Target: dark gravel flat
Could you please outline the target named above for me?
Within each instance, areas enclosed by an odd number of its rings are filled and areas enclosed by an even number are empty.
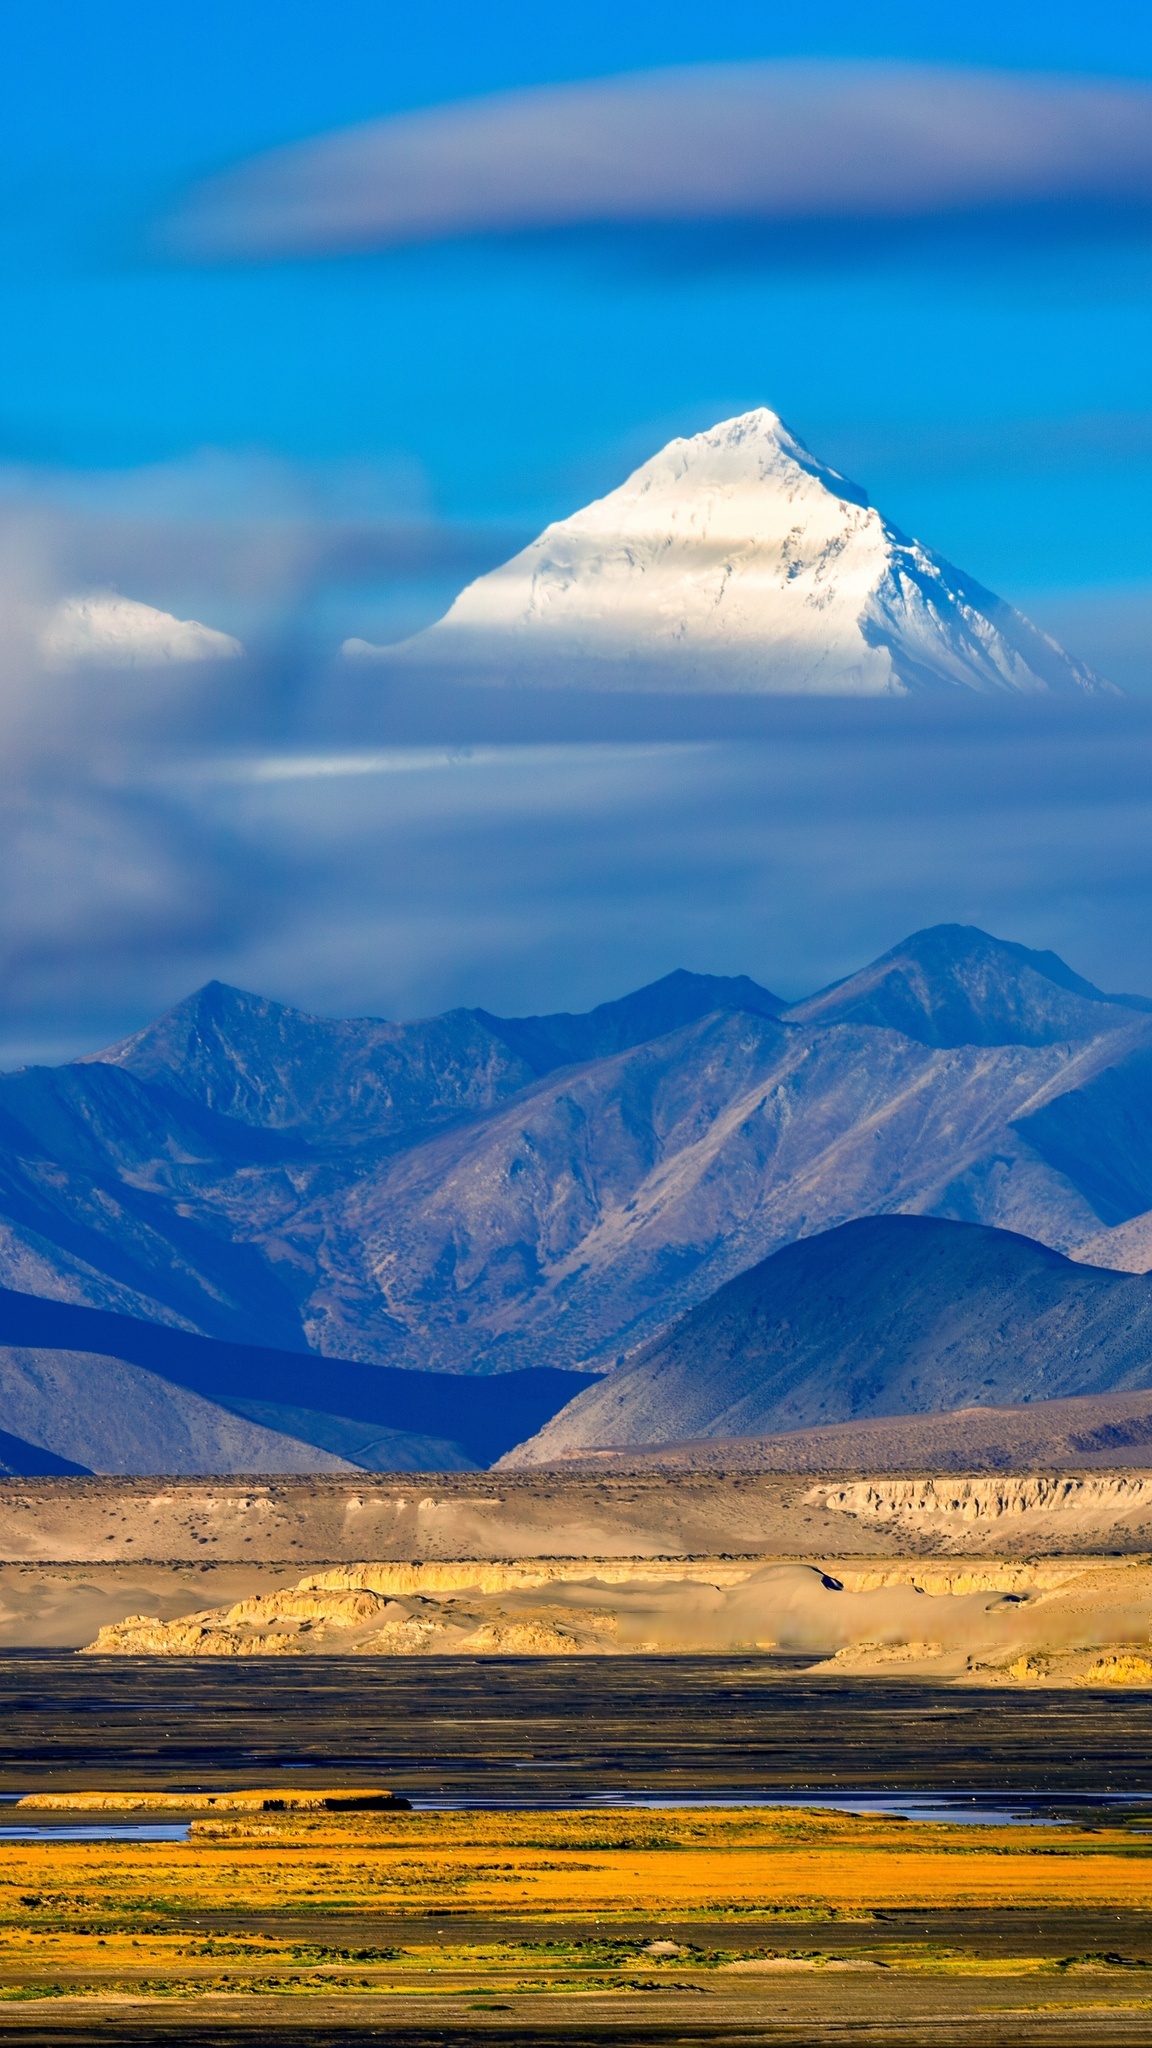
[[[857,1788],[1027,1793],[1065,1799],[1152,1792],[1152,1696],[1133,1692],[964,1690],[871,1680],[848,1683],[806,1678],[784,1660],[668,1657],[521,1660],[304,1658],[281,1661],[104,1659],[44,1654],[0,1657],[0,1791],[136,1786],[221,1788],[266,1782],[270,1773],[321,1769],[332,1783],[381,1782],[418,1799],[481,1799],[516,1805],[646,1793],[661,1796]]]

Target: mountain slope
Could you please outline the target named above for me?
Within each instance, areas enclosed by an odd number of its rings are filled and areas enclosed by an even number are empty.
[[[369,1470],[461,1470],[482,1466],[529,1435],[586,1385],[586,1376],[542,1368],[536,1372],[507,1372],[498,1378],[450,1378],[431,1372],[396,1372],[305,1352],[279,1352],[259,1343],[227,1343],[127,1317],[0,1288],[0,1347],[7,1356],[59,1362],[90,1355],[106,1374],[115,1368],[138,1374],[131,1384],[149,1387],[151,1404],[177,1417],[179,1456],[207,1454],[218,1437],[240,1459],[247,1438],[232,1429],[232,1414],[261,1423],[249,1436],[252,1455],[268,1431],[295,1440],[290,1448],[266,1440],[258,1470],[312,1470],[305,1445],[324,1450]],[[121,1420],[121,1455],[139,1459],[139,1414]],[[42,1410],[37,1408],[37,1442],[56,1443]],[[228,1466],[183,1463],[171,1470],[245,1470],[242,1462]],[[187,1415],[196,1411],[198,1439],[187,1443]],[[114,1470],[159,1470],[163,1467],[125,1462]],[[8,1418],[0,1385],[0,1420]]]
[[[1064,1250],[1088,1240],[1118,1211],[1152,1207],[1152,1117],[1139,1108],[1152,1046],[1152,1018],[1137,998],[1106,997],[1054,958],[947,925],[914,935],[870,968],[790,1010],[748,978],[677,974],[587,1014],[505,1019],[463,1009],[410,1025],[316,1019],[215,984],[100,1058],[0,1078],[0,1285],[226,1339],[422,1372],[503,1373],[542,1366],[607,1370],[677,1315],[776,1249],[862,1215],[920,1212],[1012,1228]],[[312,1411],[313,1396],[283,1396],[286,1406]],[[385,1430],[387,1416],[343,1418]]]
[[[609,495],[549,528],[519,556],[466,588],[443,619],[395,650],[374,650],[395,659],[447,667],[466,680],[594,688],[730,690],[778,694],[888,696],[926,690],[965,690],[984,695],[1084,695],[1110,689],[1010,606],[882,519],[861,490],[812,456],[774,413],[762,408],[667,445]]]
[[[90,1468],[70,1461],[10,1433],[0,1430],[0,1476],[8,1477],[27,1476],[90,1476]]]
[[[1068,1045],[933,1048],[877,1027],[802,1028],[748,1015],[717,1015],[612,1058],[547,1078],[503,1108],[368,1171],[341,1193],[306,1203],[276,1238],[286,1256],[315,1257],[315,1279],[303,1314],[309,1337],[321,1349],[446,1370],[506,1370],[542,1360],[603,1370],[683,1309],[779,1246],[865,1214],[921,1209],[1020,1227],[1068,1244],[1098,1228],[1092,1205],[1013,1133],[1013,1122],[1096,1072],[1136,1037],[1149,1038],[1148,1020],[1100,1005],[1113,1029]]]
[[[747,976],[727,977],[693,974],[678,969],[661,980],[617,1001],[607,1002],[584,1014],[561,1013],[520,1019],[502,1019],[480,1010],[471,1013],[525,1061],[538,1077],[563,1066],[611,1056],[718,1012],[738,1012],[774,1018],[785,1009],[784,1003]]]
[[[288,1347],[305,1344],[297,1306],[267,1261],[203,1210],[196,1218],[180,1198],[191,1181],[228,1176],[248,1166],[266,1166],[283,1149],[273,1134],[249,1132],[173,1094],[144,1086],[131,1075],[95,1064],[0,1075],[0,1277],[27,1285],[32,1274],[57,1273],[58,1287],[37,1279],[36,1291],[77,1295],[99,1305],[210,1331],[259,1338]]]
[[[196,1105],[237,1158],[262,1156],[234,1125],[265,1134],[265,1158],[305,1158],[360,1142],[378,1147],[408,1143],[441,1125],[476,1116],[513,1095],[534,1078],[562,1066],[618,1052],[715,1011],[740,1009],[775,1016],[785,1005],[749,978],[698,975],[679,970],[652,984],[582,1015],[563,1013],[507,1020],[480,1009],[459,1009],[404,1025],[373,1018],[337,1020],[316,1017],[212,981],[149,1027],[66,1071],[111,1067]]]
[[[1152,1280],[1084,1267],[1015,1234],[923,1217],[867,1218],[792,1245],[731,1281],[596,1387],[582,1394],[506,1461],[512,1465],[537,1463],[585,1448],[784,1431],[877,1416],[940,1412],[976,1404],[1000,1405],[1152,1385]]]
[[[280,1352],[265,1345],[228,1343],[117,1314],[0,1288],[0,1347],[45,1359],[82,1354],[142,1371],[143,1378],[198,1397],[202,1408],[231,1411],[296,1440],[295,1455],[308,1443],[369,1469],[464,1469],[485,1464],[535,1430],[587,1384],[586,1377],[546,1368],[487,1379],[385,1369],[303,1352]],[[388,1456],[383,1467],[373,1451]],[[277,1466],[263,1469],[311,1469]]]
[[[357,1142],[386,1146],[455,1118],[476,1114],[512,1094],[534,1074],[476,1014],[462,1010],[401,1026],[378,1019],[333,1020],[315,1017],[213,981],[143,1031],[91,1057],[86,1066],[113,1066],[145,1084],[160,1085],[237,1124],[292,1140],[302,1156],[334,1143],[342,1150]]]
[[[887,1475],[903,1472],[917,1474],[1068,1473],[1135,1467],[1146,1473],[1152,1451],[1152,1391],[1131,1391],[1039,1401],[1012,1407],[980,1405],[945,1413],[883,1417],[795,1430],[781,1434],[699,1438],[653,1448],[587,1452],[583,1469],[601,1474],[658,1470]],[[565,1460],[566,1470],[580,1469],[579,1453]],[[861,1490],[878,1503],[871,1478]]]
[[[344,1458],[238,1414],[119,1358],[85,1352],[0,1345],[0,1429],[94,1472],[150,1474],[297,1473],[347,1471],[355,1468]]]
[[[1115,1226],[1129,1221],[1152,1208],[1152,1050],[1138,1049],[1074,1090],[1067,1091],[1017,1123],[1016,1128],[1034,1150],[1081,1193],[1106,1225]]]

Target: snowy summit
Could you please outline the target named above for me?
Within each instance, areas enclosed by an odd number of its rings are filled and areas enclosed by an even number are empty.
[[[450,669],[461,680],[578,687],[816,695],[896,696],[954,687],[984,694],[1075,695],[1112,690],[1003,600],[885,521],[860,489],[811,455],[774,412],[761,408],[666,446],[607,496],[552,526],[511,561],[467,586],[442,620],[394,650],[347,642],[348,655],[384,654]]]
[[[67,668],[85,664],[125,667],[145,667],[236,658],[245,652],[240,640],[195,620],[184,620],[151,606],[113,593],[94,592],[65,598],[56,606],[41,637],[41,654],[50,668]]]

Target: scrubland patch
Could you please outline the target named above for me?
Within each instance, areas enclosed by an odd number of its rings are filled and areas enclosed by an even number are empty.
[[[95,1919],[121,1926],[143,1918],[151,1927],[181,1915],[374,1911],[433,1916],[449,1905],[495,1915],[603,1915],[610,1918],[802,1909],[852,1911],[911,1905],[1081,1902],[1152,1903],[1152,1840],[1117,1829],[1085,1834],[1070,1828],[962,1829],[800,1809],[574,1810],[545,1813],[231,1813],[193,1817],[187,1843],[9,1843],[0,1877],[0,1922],[9,1927],[59,1927]]]

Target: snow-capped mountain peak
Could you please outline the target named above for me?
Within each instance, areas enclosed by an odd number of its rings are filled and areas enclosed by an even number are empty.
[[[348,643],[348,653],[381,653],[449,669],[461,680],[609,689],[737,691],[760,694],[884,696],[958,687],[984,694],[1090,694],[1111,689],[1009,605],[884,520],[863,491],[812,455],[774,412],[762,407],[664,447],[608,495],[550,527],[511,561],[468,586],[442,620],[395,650]]]
[[[194,620],[187,620],[114,592],[97,591],[66,597],[59,602],[45,624],[40,641],[41,654],[49,668],[69,668],[87,664],[115,667],[163,667],[179,663],[233,659],[245,653],[242,643],[232,636]]]

